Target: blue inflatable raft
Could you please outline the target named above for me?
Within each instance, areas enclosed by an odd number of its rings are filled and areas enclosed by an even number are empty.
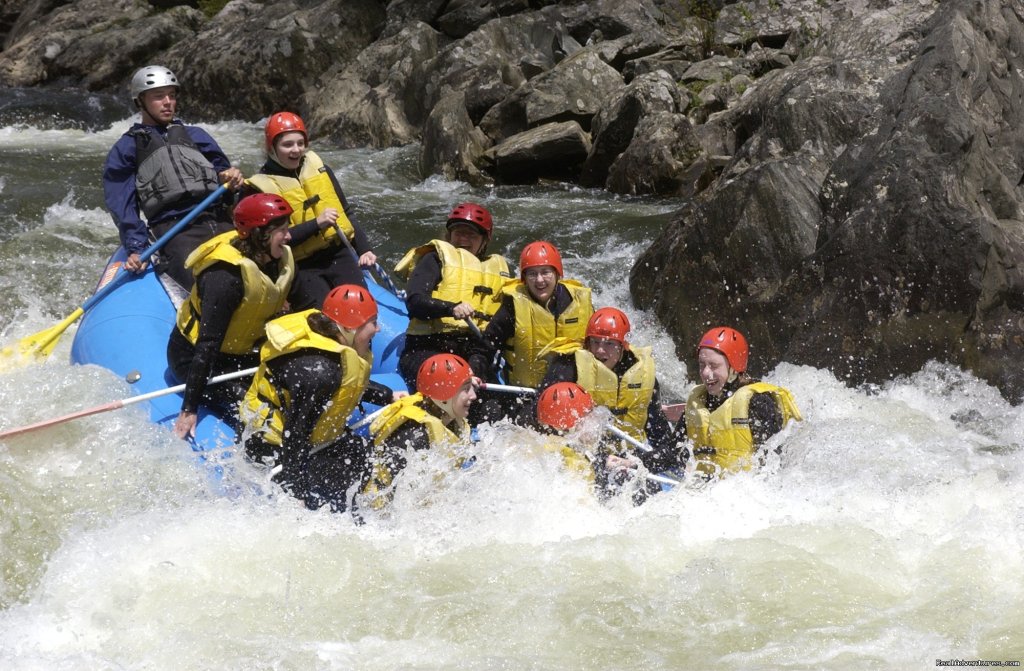
[[[136,396],[178,385],[167,366],[166,349],[169,336],[175,326],[176,306],[151,265],[142,275],[122,282],[87,310],[80,323],[72,344],[71,361],[76,364],[94,364],[110,370],[130,383]],[[397,390],[407,389],[398,372],[398,361],[408,321],[404,303],[368,277],[367,283],[378,304],[380,330],[371,344],[374,355],[371,379]],[[235,446],[235,433],[231,426],[209,411],[201,408],[193,449],[201,452]],[[157,397],[146,401],[152,422],[171,429],[178,415],[183,395],[176,393]],[[109,261],[95,290],[100,290],[113,280],[126,260],[125,249],[119,248]],[[364,403],[366,414],[378,408]],[[358,410],[352,421],[358,420],[362,415]]]

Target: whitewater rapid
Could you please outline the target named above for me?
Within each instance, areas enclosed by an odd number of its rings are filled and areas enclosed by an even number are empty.
[[[0,443],[0,668],[13,669],[932,669],[936,659],[1024,660],[1024,413],[974,376],[939,362],[883,385],[852,388],[825,370],[784,363],[753,372],[792,391],[805,418],[772,441],[783,449],[760,470],[711,484],[689,483],[636,508],[621,500],[601,505],[582,482],[520,431],[502,425],[483,429],[472,469],[453,469],[437,454],[414,462],[391,510],[357,526],[347,516],[308,511],[267,482],[265,474],[228,451],[215,456],[228,474],[218,482],[184,444],[149,423],[138,407],[107,413]],[[634,323],[633,343],[653,346],[665,398],[680,401],[694,383],[671,341],[652,316],[630,305],[627,286],[630,266],[679,203],[613,197],[600,192],[558,186],[484,189],[415,175],[415,150],[325,152],[382,254],[393,263],[405,248],[436,235],[440,216],[454,201],[479,200],[495,211],[498,245],[514,260],[525,241],[546,237],[562,249],[568,274],[595,287],[595,304],[622,307]],[[48,132],[19,127],[0,128],[0,312],[3,344],[56,323],[87,297],[117,239],[99,193],[99,166],[128,120],[113,120],[109,129]],[[69,365],[70,331],[46,363],[0,375],[0,430],[124,397],[131,388],[104,370]],[[253,124],[227,123],[207,127],[246,170],[257,165],[260,132]]]

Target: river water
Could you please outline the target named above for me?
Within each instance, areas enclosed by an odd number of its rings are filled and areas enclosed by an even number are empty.
[[[531,452],[531,437],[501,426],[482,430],[476,467],[439,476],[429,459],[413,468],[390,513],[357,528],[348,517],[307,511],[238,461],[228,473],[230,496],[213,484],[185,444],[149,424],[141,408],[110,412],[0,443],[0,667],[7,669],[496,669],[933,669],[939,660],[1024,660],[1024,412],[968,373],[936,363],[887,385],[850,389],[825,370],[784,363],[769,371],[752,371],[793,391],[806,420],[778,437],[785,450],[762,470],[710,485],[679,487],[636,509],[619,501],[603,506],[550,456]],[[416,148],[338,152],[315,144],[338,175],[384,260],[392,265],[407,248],[435,236],[449,207],[462,200],[479,200],[496,216],[496,246],[514,260],[527,241],[546,237],[562,249],[568,274],[595,287],[595,304],[623,307],[634,323],[633,342],[653,345],[665,397],[681,400],[694,382],[655,318],[629,305],[628,270],[679,202],[627,199],[561,185],[486,189],[416,175]],[[128,115],[83,95],[75,104],[97,111],[86,124],[58,118],[40,105],[0,127],[0,338],[4,345],[59,322],[88,296],[118,236],[102,204],[100,169],[107,150],[129,123]],[[0,430],[131,395],[127,384],[104,370],[68,364],[73,327],[46,363],[0,374]],[[259,165],[262,132],[252,123],[220,123],[206,126],[247,174]]]

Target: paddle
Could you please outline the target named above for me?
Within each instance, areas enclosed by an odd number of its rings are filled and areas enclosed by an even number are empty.
[[[536,393],[535,389],[528,387],[506,385],[487,383],[481,383],[479,386],[484,389],[500,392],[518,394],[529,394]],[[653,448],[645,443],[638,440],[614,425],[606,425],[605,430],[633,445],[645,452],[652,452]],[[669,484],[679,484],[679,481],[665,477],[651,474],[645,477],[647,477],[658,482]]]
[[[512,394],[532,394],[536,393],[536,388],[517,386],[483,382],[478,385],[480,389]]]
[[[13,359],[17,358],[17,365],[25,365],[30,358],[45,358],[53,351],[60,336],[89,309],[134,275],[126,270],[115,275],[113,279],[99,289],[77,309],[57,325],[21,339],[16,346],[6,346],[0,352],[1,369],[11,369]],[[226,185],[221,185],[140,255],[139,261],[146,262],[226,191]]]
[[[467,324],[472,332],[480,341],[486,343],[483,334],[480,329],[478,325],[473,321],[472,317],[467,317],[463,319]]]
[[[387,406],[385,406],[364,417],[350,425],[349,424],[349,429],[353,431],[357,430],[373,422],[385,410]]]
[[[613,425],[606,425],[605,430],[619,438],[635,446],[645,452],[652,452],[653,448],[645,443],[636,439],[624,431]],[[644,477],[650,480],[664,484],[675,486],[680,484],[681,480],[676,479],[651,473],[644,474]]]
[[[672,424],[676,424],[685,411],[686,405],[685,403],[672,404],[662,405],[662,409],[666,417]]]
[[[166,388],[82,410],[59,417],[6,431],[0,432],[0,439],[5,439],[74,420],[79,418],[114,410],[155,398],[183,391],[187,385],[182,384]],[[256,367],[212,377],[207,384],[213,384],[256,374]]]
[[[406,301],[406,291],[398,289],[393,280],[384,268],[379,263],[375,263],[374,266],[377,276],[387,290],[401,300]]]
[[[374,266],[378,279],[388,291],[404,302],[406,298],[405,292],[397,288],[393,281],[380,264],[375,262]],[[351,243],[349,239],[342,231],[337,223],[332,224],[337,235],[344,243],[353,256],[358,264],[360,256]]]

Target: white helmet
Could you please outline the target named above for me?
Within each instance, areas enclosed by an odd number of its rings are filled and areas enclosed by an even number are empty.
[[[179,87],[178,80],[172,71],[163,66],[149,65],[140,69],[133,75],[130,85],[130,93],[132,100],[137,102],[139,94],[145,91],[166,86],[172,86]]]

